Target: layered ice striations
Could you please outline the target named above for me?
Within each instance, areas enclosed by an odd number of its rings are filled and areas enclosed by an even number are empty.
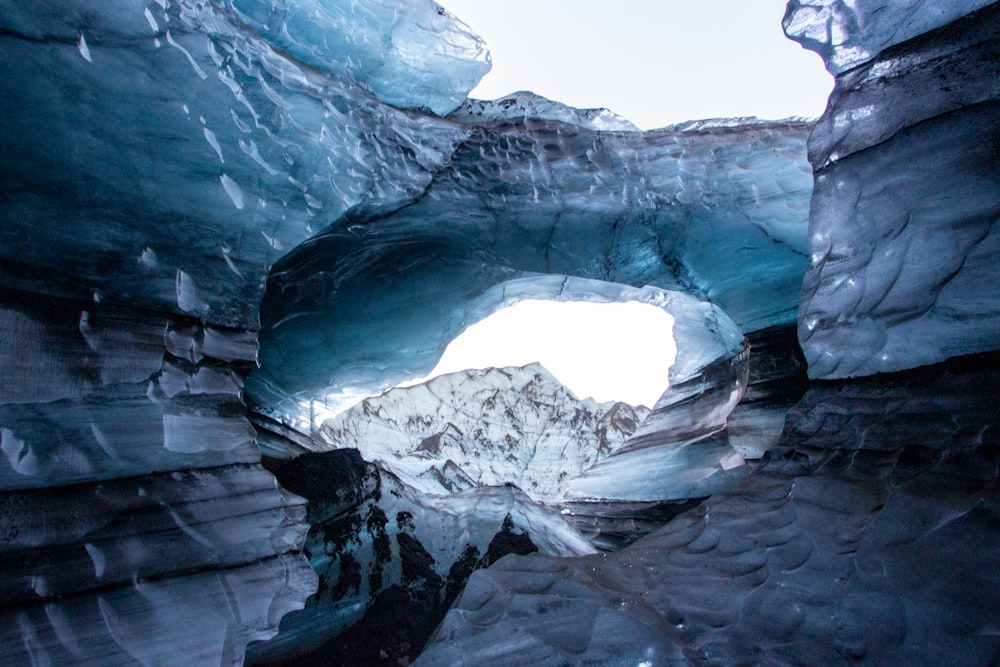
[[[194,2],[102,3],[71,1],[0,4],[0,85],[5,103],[0,135],[4,222],[0,226],[0,502],[3,506],[3,656],[11,664],[241,664],[247,642],[272,636],[282,615],[303,605],[316,586],[316,575],[300,552],[306,539],[303,500],[280,489],[263,467],[242,396],[243,380],[256,363],[258,311],[266,274],[275,260],[363,201],[393,207],[416,198],[467,132],[454,124],[388,106],[372,95],[376,81],[418,80],[412,71],[384,63],[356,76],[372,85],[367,90],[329,53],[311,61],[250,28],[231,4]],[[411,2],[409,19],[394,26],[397,48],[418,36],[417,24],[461,27],[427,2],[422,11]],[[436,107],[442,94],[458,103],[464,94],[439,77],[416,86],[412,106]],[[485,62],[470,35],[454,67],[482,72]],[[292,28],[286,33],[301,47],[309,37]],[[457,55],[444,44],[438,57]],[[434,53],[423,38],[420,54]]]
[[[994,120],[1000,107],[1000,48],[995,37],[1000,26],[1000,7],[995,3],[934,30],[869,54],[839,75],[827,109],[810,138],[809,154],[816,171],[809,235],[810,262],[803,284],[798,330],[812,378],[836,378],[892,371],[937,362],[949,357],[1000,348],[1000,288],[993,276],[1000,256],[1000,163],[996,159],[1000,141]],[[911,3],[913,11],[937,17],[929,28],[974,8],[963,3]],[[863,37],[865,26],[855,27]]]

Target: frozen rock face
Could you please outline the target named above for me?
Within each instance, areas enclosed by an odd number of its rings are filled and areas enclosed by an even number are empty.
[[[995,37],[1000,27],[1000,6],[993,4],[957,19],[983,3],[908,3],[915,19],[903,23],[904,42],[879,19],[851,26],[844,43],[869,41],[867,30],[880,35],[878,51],[848,58],[853,67],[840,72],[827,109],[810,138],[809,154],[816,171],[809,232],[810,264],[803,283],[798,333],[813,378],[837,378],[891,371],[937,362],[947,357],[1000,348],[1000,286],[994,276],[1000,256],[1000,162],[996,158],[1000,145],[995,119],[1000,107],[1000,48]],[[811,49],[817,45],[803,36],[812,13],[794,3],[789,5],[790,34]],[[844,51],[834,44],[833,55]]]
[[[593,553],[593,549],[556,511],[540,506],[516,488],[480,488],[433,499],[362,459],[357,450],[343,449],[330,452],[303,455],[281,466],[275,473],[282,484],[308,498],[311,529],[305,546],[320,579],[318,590],[302,611],[287,615],[277,636],[269,641],[250,645],[247,664],[274,664],[292,659],[313,664],[371,665],[414,659],[473,571],[488,566],[508,553],[541,553],[556,556],[578,556]]]
[[[536,556],[510,557],[473,576],[417,664],[438,665],[571,664],[743,664],[749,657],[758,664],[842,664],[848,660],[874,664],[995,664],[1000,656],[995,620],[999,611],[1000,501],[996,469],[998,416],[995,393],[1000,370],[995,353],[883,377],[814,385],[789,416],[784,440],[740,486],[716,496],[630,547],[611,554],[567,560]]]
[[[366,400],[323,424],[319,432],[327,445],[338,448],[357,447],[365,459],[378,463],[423,493],[443,495],[474,487],[515,485],[537,500],[557,500],[565,490],[565,482],[617,450],[644,419],[649,410],[620,403],[600,403],[578,399],[541,365],[534,364],[523,367],[462,372],[441,376],[418,386],[396,389]]]

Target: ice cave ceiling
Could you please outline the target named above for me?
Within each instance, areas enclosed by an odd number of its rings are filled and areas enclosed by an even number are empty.
[[[822,55],[837,84],[819,121],[707,120],[642,133],[607,110],[575,110],[528,93],[490,102],[465,99],[490,63],[482,40],[430,0],[123,0],[0,0],[0,176],[4,184],[0,233],[0,656],[5,664],[362,664],[417,659],[423,664],[682,664],[997,663],[1000,659],[997,353],[1000,348],[1000,133],[1000,2],[790,0],[783,23],[788,36]],[[330,407],[426,374],[459,331],[513,302],[536,299],[650,303],[672,314],[678,351],[667,390],[651,410],[575,399],[541,367],[469,372],[374,397],[329,420]]]

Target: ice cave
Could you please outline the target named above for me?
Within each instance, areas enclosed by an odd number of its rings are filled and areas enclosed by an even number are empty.
[[[0,596],[0,663],[7,665],[997,665],[1000,657],[1000,3],[986,0],[789,0],[782,23],[786,36],[820,55],[836,83],[820,119],[701,119],[644,132],[607,109],[576,109],[527,92],[492,101],[468,98],[491,64],[487,47],[471,28],[430,0],[0,0],[0,154],[4,201],[0,231]],[[576,396],[540,363],[463,371],[423,381],[452,339],[494,313],[526,300],[646,304],[670,315],[677,351],[658,398],[648,406]]]

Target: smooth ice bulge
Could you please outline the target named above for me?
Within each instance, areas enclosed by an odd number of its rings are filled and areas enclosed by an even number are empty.
[[[298,0],[294,3],[253,0],[229,0],[228,4],[248,26],[259,31],[272,43],[287,51],[299,61],[326,71],[343,71],[383,102],[401,108],[424,108],[442,116],[454,110],[490,69],[490,56],[482,40],[464,24],[430,0],[417,0],[401,3],[391,0],[372,0],[362,3],[346,0]]]

